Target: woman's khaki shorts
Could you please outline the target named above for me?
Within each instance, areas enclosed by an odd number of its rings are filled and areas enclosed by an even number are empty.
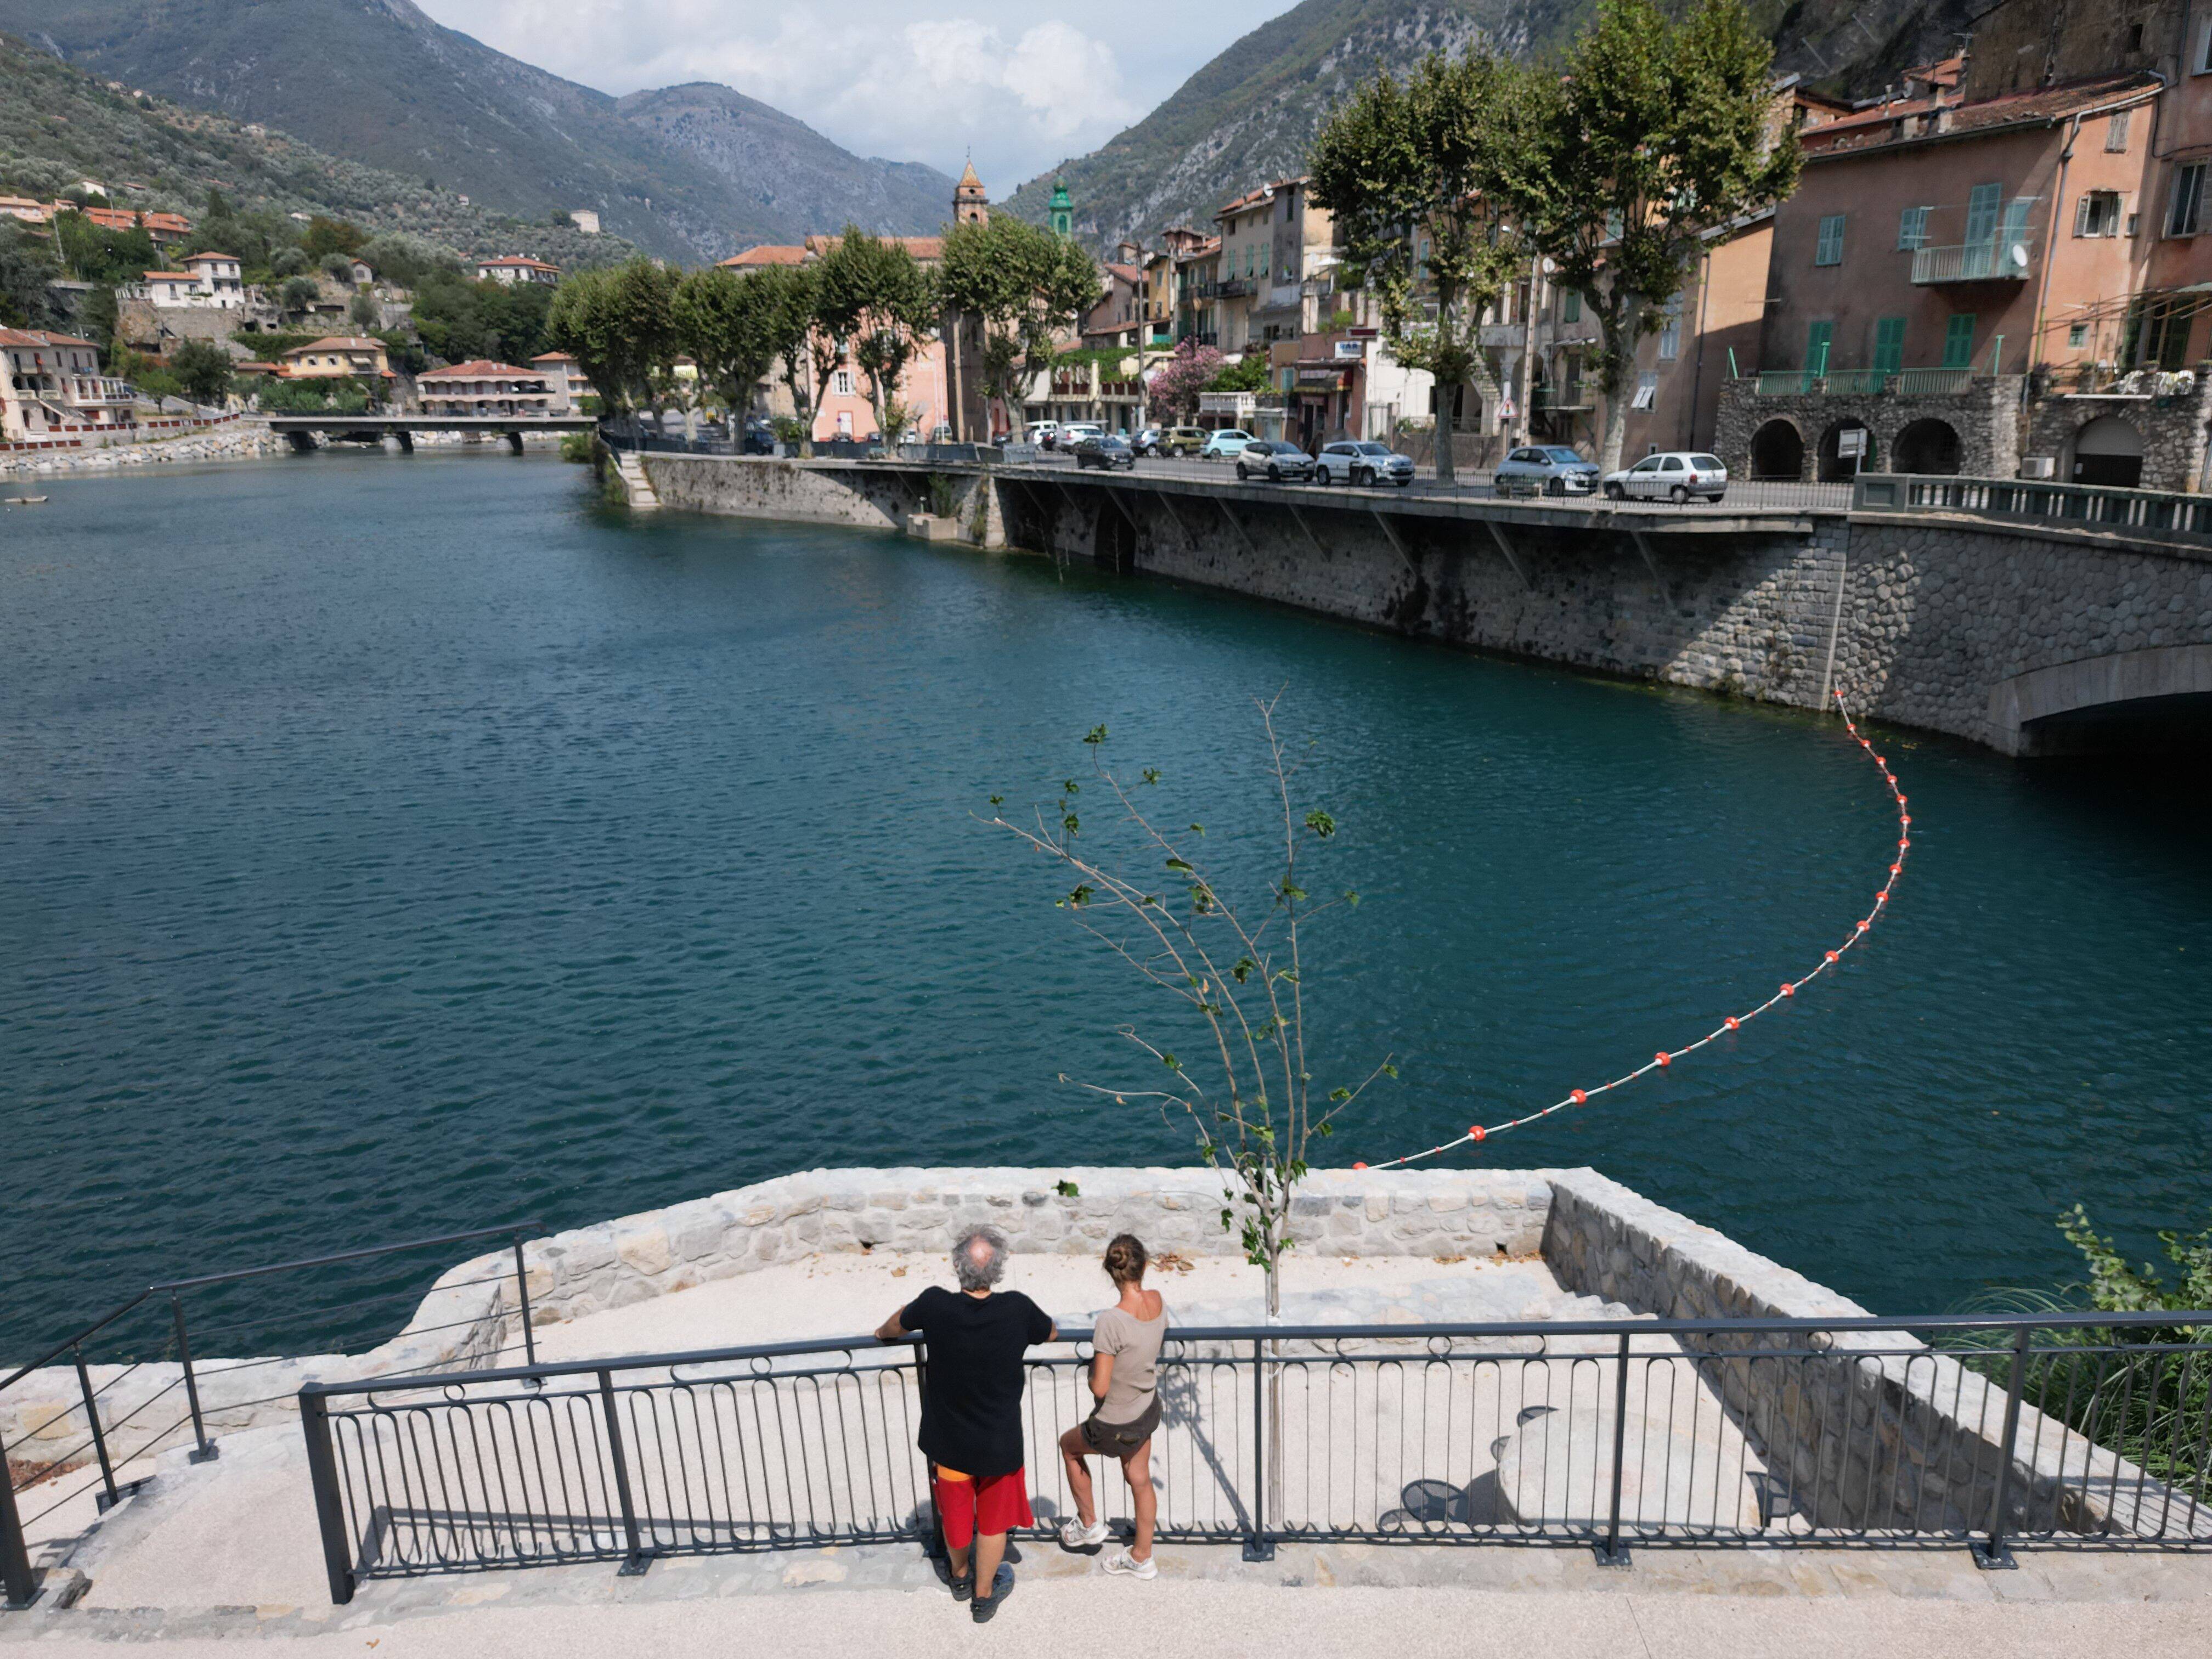
[[[1124,1423],[1103,1422],[1095,1413],[1082,1423],[1079,1429],[1085,1443],[1094,1452],[1115,1458],[1127,1458],[1139,1449],[1157,1430],[1161,1418],[1161,1407],[1157,1395],[1138,1419]]]

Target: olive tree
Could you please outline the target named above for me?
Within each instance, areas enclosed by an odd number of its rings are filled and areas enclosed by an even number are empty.
[[[1688,279],[1711,235],[1788,196],[1798,176],[1800,156],[1794,132],[1778,119],[1770,45],[1738,0],[1698,0],[1685,15],[1671,19],[1651,0],[1602,0],[1595,21],[1572,43],[1562,75],[1541,82],[1540,106],[1526,145],[1514,153],[1507,191],[1563,287],[1579,294],[1601,336],[1596,363],[1607,407],[1600,465],[1607,472],[1620,467],[1638,346]]]
[[[1048,373],[1056,356],[1055,336],[1066,333],[1101,295],[1101,279],[1096,264],[1084,248],[1040,227],[1004,214],[983,222],[963,222],[947,232],[939,279],[945,309],[976,319],[982,332],[981,374],[987,397],[1000,401],[1017,440],[1024,434],[1024,391],[1040,374]]]
[[[1182,1005],[1180,1034],[1194,1040],[1185,1054],[1168,1032],[1120,1028],[1161,1082],[1155,1087],[1086,1083],[1079,1085],[1122,1105],[1144,1101],[1189,1122],[1201,1160],[1223,1177],[1222,1226],[1239,1237],[1247,1260],[1264,1271],[1269,1315],[1280,1311],[1280,1259],[1291,1246],[1292,1198],[1316,1145],[1377,1078],[1397,1075],[1388,1056],[1364,1077],[1317,1090],[1310,1071],[1306,1023],[1307,932],[1322,914],[1358,904],[1357,892],[1314,900],[1302,860],[1337,833],[1331,813],[1296,799],[1299,763],[1290,758],[1274,721],[1279,698],[1258,703],[1273,798],[1263,831],[1267,877],[1249,900],[1231,893],[1200,823],[1177,829],[1146,801],[1163,781],[1157,768],[1127,775],[1105,763],[1106,727],[1089,732],[1090,781],[1069,780],[1024,823],[1006,817],[998,795],[988,822],[1054,863],[1073,884],[1054,902],[1141,977]],[[1086,787],[1100,797],[1095,812],[1082,801]]]
[[[1402,82],[1385,72],[1363,87],[1331,118],[1315,141],[1310,161],[1312,200],[1332,213],[1346,284],[1376,297],[1392,354],[1401,363],[1433,374],[1437,402],[1437,468],[1440,482],[1455,476],[1450,425],[1461,388],[1470,386],[1494,403],[1498,388],[1480,338],[1482,322],[1527,261],[1524,225],[1505,208],[1505,168],[1513,164],[1540,100],[1533,72],[1485,51],[1455,58],[1432,52]]]

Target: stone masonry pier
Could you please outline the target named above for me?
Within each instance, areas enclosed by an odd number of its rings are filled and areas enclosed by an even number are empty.
[[[2161,717],[2212,693],[2176,648],[2212,647],[2212,551],[2082,527],[1996,525],[1961,514],[1629,506],[1267,486],[1179,476],[1078,472],[1066,467],[778,460],[650,453],[640,458],[661,503],[691,511],[915,532],[986,549],[1014,548],[1218,588],[1455,645],[1801,708],[1827,708],[1832,687],[1863,714],[1955,735],[2016,755],[2079,749],[2119,728],[2112,715]]]

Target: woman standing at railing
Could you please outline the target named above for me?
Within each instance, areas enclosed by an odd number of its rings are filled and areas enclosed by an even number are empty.
[[[1097,1316],[1093,1334],[1095,1349],[1089,1385],[1097,1404],[1091,1415],[1060,1439],[1065,1470],[1079,1513],[1061,1522],[1060,1540],[1070,1549],[1092,1548],[1105,1542],[1109,1531],[1099,1516],[1086,1457],[1103,1455],[1120,1459],[1133,1499],[1135,1527],[1131,1549],[1108,1556],[1103,1566],[1109,1574],[1149,1579],[1158,1577],[1152,1553],[1158,1502],[1149,1472],[1150,1442],[1162,1415],[1156,1389],[1158,1358],[1168,1322],[1163,1297],[1141,1283],[1149,1261],[1145,1246],[1134,1237],[1125,1233],[1110,1241],[1103,1262],[1120,1296],[1115,1305]]]

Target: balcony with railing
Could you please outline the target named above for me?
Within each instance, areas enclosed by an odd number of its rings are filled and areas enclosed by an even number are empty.
[[[1917,286],[1989,282],[2025,282],[2036,257],[2036,239],[2030,234],[1947,246],[1924,246],[1915,251],[1910,280]]]
[[[1883,369],[1784,369],[1759,371],[1753,378],[1755,396],[1763,397],[1830,396],[1834,397],[1917,397],[1955,395],[1969,390],[1976,372],[1969,367]]]

